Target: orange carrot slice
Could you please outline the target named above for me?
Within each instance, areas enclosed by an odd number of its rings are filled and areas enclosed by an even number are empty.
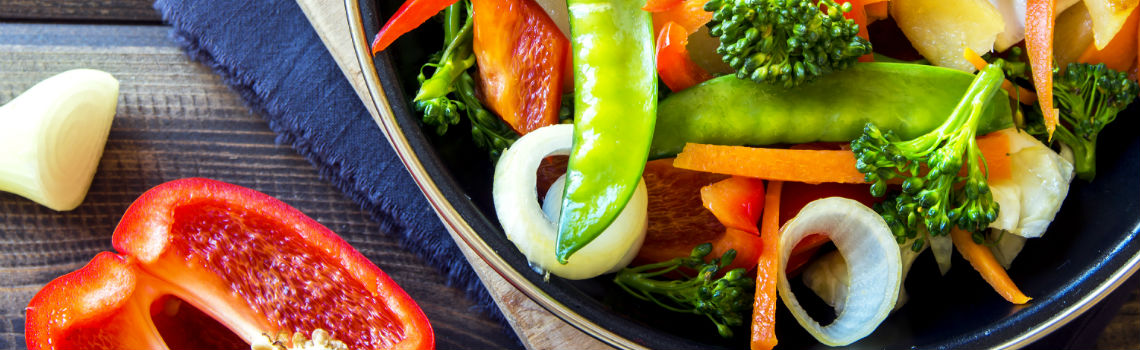
[[[777,292],[776,283],[778,279],[779,259],[779,218],[780,198],[782,190],[782,181],[769,181],[764,202],[764,208],[761,219],[761,230],[760,234],[763,245],[758,261],[753,315],[751,326],[751,340],[750,344],[752,350],[771,350],[777,343],[775,332],[775,313],[777,301]]]
[[[978,244],[973,241],[971,233],[954,227],[950,233],[954,245],[958,251],[989,284],[1004,298],[1008,301],[1015,304],[1024,304],[1032,299],[1022,293],[1010,278],[1005,270],[995,258],[989,248]]]
[[[1046,128],[1050,139],[1058,122],[1058,111],[1054,109],[1052,93],[1053,85],[1053,37],[1055,5],[1055,0],[1028,0],[1027,5],[1026,35],[1025,42],[1034,76],[1034,85],[1038,94]]]
[[[773,180],[812,183],[865,183],[864,175],[855,169],[856,162],[854,154],[848,150],[815,150],[759,148],[739,146],[726,146],[688,143],[674,161],[674,167],[692,170]],[[989,180],[1009,178],[1009,141],[1005,133],[992,133],[978,138],[978,145],[986,161]]]

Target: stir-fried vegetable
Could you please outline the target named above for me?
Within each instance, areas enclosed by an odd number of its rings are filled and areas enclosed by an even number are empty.
[[[1057,124],[1053,136],[1073,149],[1076,172],[1079,177],[1086,180],[1092,180],[1096,171],[1096,147],[1098,134],[1107,125],[1136,98],[1140,88],[1136,81],[1129,79],[1126,73],[1112,70],[1101,64],[1093,65],[1081,63],[1073,63],[1068,65],[1065,73],[1057,72],[1053,74],[1053,95],[1062,123]],[[1027,128],[1047,141],[1048,124],[1041,119],[1032,119]]]
[[[851,146],[858,160],[857,167],[872,184],[871,191],[876,196],[886,195],[888,179],[903,178],[902,190],[904,194],[899,196],[896,203],[899,214],[906,219],[908,226],[915,227],[921,220],[932,235],[945,235],[953,225],[974,232],[984,229],[997,218],[999,208],[992,198],[983,169],[985,165],[975,137],[986,105],[993,104],[1005,105],[1005,100],[990,103],[1003,82],[1002,63],[998,62],[987,67],[979,73],[957,107],[940,127],[918,138],[903,141],[891,131],[883,132],[873,124],[867,124],[863,136],[852,142]],[[964,181],[958,177],[964,163],[967,167]]]
[[[705,315],[715,324],[720,335],[724,337],[731,337],[733,333],[730,327],[742,325],[749,309],[752,280],[747,277],[745,269],[739,268],[728,271],[719,277],[721,271],[735,259],[736,252],[731,250],[718,258],[714,258],[706,262],[704,258],[712,251],[712,244],[706,243],[696,246],[688,257],[679,257],[668,261],[623,269],[614,277],[614,282],[630,294],[640,299],[653,302],[666,309],[677,312]],[[683,267],[697,271],[697,275],[680,279],[657,279],[657,277],[670,273],[684,273]]]
[[[565,190],[562,200],[562,210],[559,220],[556,253],[557,261],[562,263],[593,240],[612,223],[628,202],[640,180],[653,132],[657,107],[657,78],[655,73],[652,25],[649,13],[639,9],[643,3],[637,0],[569,0],[569,8],[574,70],[574,137],[568,165]]]
[[[836,306],[836,319],[826,326],[822,326],[808,315],[792,292],[785,272],[780,269],[778,287],[780,297],[799,323],[821,343],[832,346],[847,345],[868,335],[885,319],[896,303],[901,282],[902,264],[898,247],[883,219],[871,209],[853,200],[839,197],[830,197],[810,203],[782,228],[780,244],[780,265],[786,265],[795,244],[807,236],[819,233],[825,234],[833,241],[845,260],[850,274],[845,303]]]
[[[459,124],[461,111],[465,111],[471,123],[471,131],[474,141],[482,148],[488,150],[493,160],[518,137],[507,124],[486,110],[476,94],[476,83],[467,70],[475,64],[475,56],[473,52],[471,4],[465,0],[449,6],[443,11],[445,40],[445,49],[433,55],[431,60],[422,67],[417,78],[421,85],[413,101],[415,108],[422,113],[424,124],[435,125],[437,134],[445,134],[449,125]],[[461,25],[462,12],[465,7],[468,14]],[[424,72],[429,68],[434,69],[430,77]]]
[[[550,155],[565,155],[570,151],[573,125],[559,124],[538,129],[526,135],[505,151],[496,166],[492,194],[497,215],[507,237],[527,258],[531,265],[542,273],[549,273],[568,279],[584,279],[615,271],[624,267],[636,256],[645,236],[647,195],[644,183],[639,183],[629,202],[613,222],[588,245],[584,247],[572,258],[565,262],[556,260],[555,249],[557,231],[552,218],[557,218],[563,185],[557,183],[553,184],[546,196],[543,208],[538,207],[536,185],[536,172],[542,159]]]
[[[729,65],[735,69],[738,78],[788,87],[811,81],[822,75],[849,67],[860,57],[871,52],[871,43],[858,35],[859,27],[852,20],[844,18],[843,13],[853,10],[849,1],[840,5],[832,0],[813,1],[807,0],[711,0],[704,6],[705,10],[714,12],[713,20],[709,24],[710,34],[720,38],[720,45],[717,51]]]
[[[960,100],[973,78],[970,74],[946,68],[909,64],[885,63],[860,63],[849,69],[824,76],[812,83],[790,88],[755,83],[730,76],[719,77],[667,97],[660,103],[650,158],[665,158],[679,153],[687,142],[722,145],[754,145],[789,144],[822,141],[848,142],[859,137],[865,123],[873,123],[883,129],[892,130],[902,138],[914,138],[935,129],[946,120]],[[996,103],[986,106],[979,122],[979,133],[986,133],[1011,126],[1009,105]]]

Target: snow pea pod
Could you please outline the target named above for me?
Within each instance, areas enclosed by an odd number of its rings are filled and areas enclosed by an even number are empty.
[[[570,256],[598,236],[623,209],[640,181],[653,132],[657,105],[657,79],[655,70],[652,26],[650,14],[640,9],[644,2],[640,0],[568,0],[574,76],[574,124],[573,145],[569,160],[555,252],[559,262],[565,264]]]
[[[687,142],[726,145],[752,145],[789,144],[811,142],[849,142],[860,135],[868,121],[883,130],[891,130],[902,139],[912,139],[935,129],[949,116],[973,80],[974,75],[951,69],[924,65],[888,63],[860,63],[850,68],[821,77],[812,83],[786,88],[723,76],[671,95],[663,100],[658,108],[657,123],[649,158],[662,158],[677,155]],[[990,103],[978,128],[979,135],[1012,126],[1011,112],[1008,103]]]

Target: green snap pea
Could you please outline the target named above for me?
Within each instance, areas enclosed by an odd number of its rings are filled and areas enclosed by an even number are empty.
[[[574,113],[575,123],[572,148],[569,160],[559,224],[556,255],[559,262],[566,263],[568,258],[604,231],[624,208],[640,181],[653,133],[657,102],[657,85],[651,15],[640,8],[645,2],[640,0],[568,0],[574,76]]]
[[[883,63],[860,63],[850,68],[821,77],[814,82],[791,88],[786,88],[723,76],[671,95],[664,99],[658,107],[657,123],[649,158],[674,157],[688,142],[724,145],[753,145],[790,144],[810,142],[848,142],[860,136],[865,125],[870,122],[884,130],[891,130],[902,139],[912,139],[933,130],[949,117],[974,78],[972,74],[946,68],[911,64]],[[1006,99],[993,99],[1002,102],[988,105],[979,126],[979,135],[1012,126],[1011,111]]]

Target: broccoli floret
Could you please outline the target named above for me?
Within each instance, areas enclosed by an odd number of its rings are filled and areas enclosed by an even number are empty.
[[[1096,170],[1096,145],[1099,132],[1133,101],[1140,92],[1137,82],[1129,80],[1126,73],[1107,68],[1104,64],[1070,63],[1063,74],[1055,69],[1053,90],[1054,104],[1059,110],[1060,121],[1053,135],[1055,139],[1068,145],[1073,151],[1076,174],[1081,178],[1090,181],[1094,178]],[[1036,117],[1027,128],[1030,133],[1048,143],[1048,139],[1038,106],[1034,111]]]
[[[735,70],[738,78],[781,85],[789,87],[813,80],[821,75],[848,67],[861,56],[871,52],[871,43],[858,36],[859,26],[842,15],[853,8],[850,2],[839,5],[834,0],[822,0],[818,2],[811,0],[709,0],[704,7],[705,11],[715,12],[708,26],[712,36],[719,37],[720,43],[717,52]]]
[[[640,299],[653,302],[668,310],[707,316],[717,327],[719,334],[724,337],[732,337],[731,326],[741,326],[751,311],[754,281],[747,277],[743,268],[737,268],[729,271],[719,278],[715,276],[735,259],[736,251],[731,249],[724,253],[722,257],[705,262],[703,258],[711,252],[713,246],[709,243],[704,243],[695,247],[689,257],[680,257],[662,262],[623,269],[616,275],[614,282],[630,294]],[[681,273],[682,266],[698,271],[697,276],[676,280],[658,280],[653,278],[673,272]]]
[[[997,218],[1000,206],[993,200],[984,171],[984,160],[976,142],[977,127],[986,106],[1000,89],[1004,76],[1002,72],[1003,62],[999,61],[982,70],[973,81],[960,103],[940,127],[913,140],[901,141],[892,131],[882,132],[873,124],[866,124],[863,135],[851,143],[857,162],[857,168],[871,184],[871,193],[876,196],[883,196],[887,190],[887,180],[902,178],[901,194],[893,199],[894,210],[892,214],[897,222],[905,222],[908,229],[892,228],[897,236],[913,237],[912,230],[921,220],[931,235],[946,235],[954,224],[964,230],[975,232],[982,230]],[[964,177],[959,176],[964,163],[968,166]],[[1007,103],[1000,98],[996,103]]]
[[[477,96],[475,82],[467,71],[476,64],[473,48],[471,5],[469,1],[462,1],[449,6],[443,11],[445,40],[447,44],[443,50],[432,55],[428,63],[423,65],[417,78],[420,86],[413,101],[415,109],[423,113],[423,122],[428,125],[435,125],[437,135],[446,134],[448,126],[459,123],[461,114],[464,110],[470,120],[472,137],[478,146],[489,151],[492,159],[498,159],[499,154],[519,137],[506,123],[492,113],[486,110]],[[465,7],[467,14],[466,19],[460,26],[460,19]],[[424,71],[430,68],[432,72],[429,77]]]

